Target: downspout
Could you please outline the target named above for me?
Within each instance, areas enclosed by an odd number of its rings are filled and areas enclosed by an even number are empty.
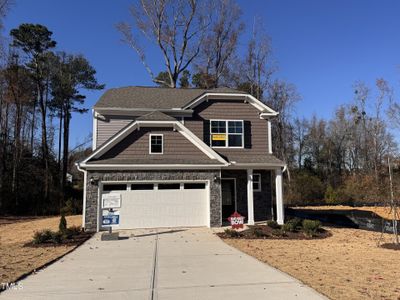
[[[82,215],[82,228],[85,229],[85,225],[86,207],[86,198],[87,180],[87,171],[81,168],[79,162],[75,163],[75,164],[78,170],[78,171],[83,172],[84,179],[83,180],[83,198]]]

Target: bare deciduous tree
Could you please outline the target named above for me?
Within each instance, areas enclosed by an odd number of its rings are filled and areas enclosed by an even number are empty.
[[[200,86],[208,88],[217,87],[220,85],[221,78],[228,75],[230,62],[232,63],[231,59],[235,56],[236,49],[238,43],[238,39],[244,28],[244,24],[240,20],[241,15],[242,13],[240,7],[232,0],[219,0],[214,2],[213,6],[210,10],[214,13],[211,16],[211,25],[202,45],[200,54],[195,64],[196,70],[201,76],[201,81]]]
[[[300,98],[294,86],[283,81],[279,81],[277,80],[271,84],[267,92],[268,92],[265,98],[266,103],[271,107],[277,111],[279,111],[279,115],[277,117],[272,123],[272,131],[274,143],[273,144],[274,148],[273,150],[276,155],[291,166],[294,155],[293,140],[292,115],[295,104]],[[290,172],[288,172],[289,181],[290,179]]]
[[[132,6],[130,10],[134,22],[134,26],[126,22],[119,23],[116,28],[121,32],[123,39],[137,54],[154,82],[176,88],[181,73],[186,70],[193,61],[198,56],[204,37],[205,29],[209,26],[209,21],[205,12],[205,2],[200,2],[196,0],[140,0],[138,4]],[[169,81],[157,79],[153,71],[148,62],[144,48],[140,44],[138,36],[139,32],[144,37],[155,44],[161,51],[169,77]]]
[[[245,78],[239,78],[248,85],[248,92],[260,100],[263,96],[263,92],[267,90],[271,80],[271,76],[275,71],[275,67],[272,62],[272,58],[271,43],[270,39],[262,25],[262,21],[255,17],[252,32],[252,36],[247,45],[247,51],[241,64],[240,73]]]

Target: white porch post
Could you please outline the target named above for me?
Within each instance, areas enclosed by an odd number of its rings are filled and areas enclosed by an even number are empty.
[[[282,181],[282,169],[280,168],[275,170],[275,174],[276,192],[276,203],[277,219],[277,223],[281,225],[284,224],[284,211],[283,200]]]
[[[247,179],[248,177],[247,186],[247,197],[248,215],[248,219],[247,221],[248,225],[254,225],[254,207],[253,179],[253,171],[252,169],[248,169],[247,172]]]

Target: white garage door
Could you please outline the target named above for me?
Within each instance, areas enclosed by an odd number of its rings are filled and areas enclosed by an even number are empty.
[[[208,189],[206,183],[195,182],[173,183],[162,183],[139,183],[117,184],[103,184],[103,194],[110,193],[119,193],[121,196],[121,206],[117,211],[119,214],[119,229],[166,227],[203,226],[208,226],[209,221]]]

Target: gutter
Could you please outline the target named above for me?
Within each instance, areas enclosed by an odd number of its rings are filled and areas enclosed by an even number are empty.
[[[163,170],[167,169],[168,170],[191,169],[219,169],[227,166],[230,164],[171,164],[153,165],[149,164],[84,164],[79,167],[88,170],[100,170],[98,169],[105,170]]]
[[[85,229],[85,224],[86,206],[86,194],[87,176],[87,171],[81,168],[81,166],[79,162],[76,162],[75,164],[78,170],[78,171],[83,172],[84,179],[83,182],[83,198],[82,215],[82,228]]]

